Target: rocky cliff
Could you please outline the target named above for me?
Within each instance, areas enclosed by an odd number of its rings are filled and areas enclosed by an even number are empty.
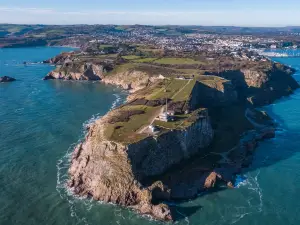
[[[50,59],[43,61],[43,63],[48,63],[58,65],[62,65],[64,64],[66,60],[71,60],[69,59],[73,56],[73,52],[64,52]]]
[[[140,70],[137,68],[129,68],[118,70],[111,72],[116,66],[115,62],[104,60],[93,60],[89,61],[89,60],[78,61],[76,57],[74,59],[73,54],[75,53],[63,53],[55,57],[48,60],[44,61],[44,63],[50,63],[56,65],[56,69],[47,74],[44,80],[54,79],[69,80],[100,80],[106,84],[110,84],[119,86],[128,91],[133,92],[141,89],[146,87],[150,83],[158,78],[150,75],[144,71]]]
[[[217,75],[227,79],[231,81],[238,93],[239,100],[248,102],[255,106],[262,106],[273,102],[283,96],[291,94],[295,89],[299,88],[299,85],[294,79],[291,75],[296,71],[288,66],[283,65],[279,63],[271,63],[270,68],[256,69],[258,68],[243,69],[236,71],[229,71],[223,72]]]
[[[235,103],[238,101],[237,96],[237,92],[235,88],[230,80],[223,79],[219,77],[211,76],[201,76],[201,77],[194,87],[191,95],[190,104],[192,108],[204,107],[208,107],[227,106]]]
[[[132,69],[134,70],[130,70],[122,72],[118,72],[114,74],[105,76],[102,81],[103,83],[108,84],[116,85],[122,87],[122,88],[131,92],[134,92],[144,88],[150,83],[154,82],[157,78],[156,77],[152,77],[148,74],[142,71],[136,70]]]
[[[88,196],[94,199],[132,207],[144,214],[149,214],[160,220],[171,220],[172,218],[168,205],[160,204],[160,200],[166,200],[170,199],[170,190],[160,182],[155,182],[150,185],[144,185],[143,182],[148,177],[160,175],[166,171],[172,166],[177,164],[182,161],[187,159],[199,152],[210,144],[213,138],[213,132],[207,110],[195,122],[185,129],[171,130],[157,136],[152,135],[135,143],[125,144],[109,140],[105,136],[105,127],[113,113],[113,111],[92,125],[84,142],[77,146],[73,154],[71,165],[69,170],[70,178],[69,186],[73,189],[75,194],[82,196]]]
[[[103,65],[99,65],[90,63],[78,64],[71,62],[65,62],[62,66],[58,66],[55,70],[50,72],[44,79],[45,80],[53,79],[72,80],[101,80],[103,77],[103,69],[104,71]]]
[[[185,78],[174,76],[173,71],[165,77],[161,67],[133,63],[123,64],[117,60],[113,62],[105,60],[87,62],[82,59],[80,62],[68,54],[63,54],[49,61],[57,64],[57,69],[49,73],[45,79],[86,80],[99,80],[103,83],[117,85],[133,93],[128,97],[128,102],[119,108],[110,112],[90,127],[85,140],[77,146],[73,154],[69,171],[70,178],[68,184],[75,194],[106,202],[110,202],[129,207],[160,220],[172,220],[172,213],[168,205],[161,203],[165,200],[184,200],[196,197],[198,193],[206,189],[215,187],[219,182],[224,182],[229,188],[233,186],[234,176],[241,168],[250,164],[253,151],[260,140],[274,137],[275,133],[274,124],[264,113],[254,110],[253,107],[268,104],[285,95],[292,93],[299,85],[291,76],[295,71],[289,67],[276,63],[266,63],[262,66],[241,68],[234,71],[224,71],[213,76],[206,76],[198,75]],[[156,121],[164,110],[166,101],[171,114],[179,114],[174,121]],[[157,73],[153,73],[152,69],[157,69]]]

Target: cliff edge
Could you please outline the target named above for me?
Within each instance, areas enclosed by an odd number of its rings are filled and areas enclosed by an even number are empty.
[[[160,220],[172,220],[172,215],[167,205],[154,202],[159,202],[162,200],[170,200],[170,190],[162,182],[155,182],[148,186],[143,184],[143,180],[150,176],[156,176],[163,173],[172,166],[191,157],[209,145],[213,138],[213,132],[206,109],[194,117],[188,126],[179,128],[172,130],[165,130],[154,133],[146,132],[141,137],[137,137],[129,143],[127,139],[118,141],[111,137],[107,137],[108,128],[107,124],[111,124],[115,116],[116,111],[111,112],[91,126],[85,141],[77,147],[73,154],[71,165],[69,170],[70,178],[69,185],[77,195],[91,197],[96,200],[115,203],[124,206],[129,206],[137,210],[143,214],[149,214]],[[130,119],[134,120],[136,116],[132,115]],[[117,111],[125,109],[119,108]]]
[[[285,95],[291,94],[300,85],[291,77],[295,70],[281,64],[269,62],[257,63],[252,62],[236,70],[226,70],[218,73],[211,71],[214,75],[192,74],[199,65],[179,65],[174,69],[170,65],[164,66],[165,61],[159,59],[160,64],[155,63],[156,59],[133,59],[129,62],[119,56],[112,59],[100,56],[91,58],[85,56],[63,55],[51,61],[57,64],[57,69],[49,73],[45,79],[84,80],[98,80],[104,83],[118,85],[131,92],[125,104],[113,110],[90,126],[85,140],[77,146],[73,154],[69,171],[69,186],[76,195],[83,196],[106,202],[110,202],[135,209],[142,214],[146,214],[163,221],[173,220],[173,213],[169,206],[162,202],[169,200],[183,200],[195,198],[199,192],[216,187],[220,182],[232,188],[235,176],[244,167],[250,165],[253,152],[259,141],[275,136],[275,125],[266,113],[255,110],[254,107],[268,104]]]

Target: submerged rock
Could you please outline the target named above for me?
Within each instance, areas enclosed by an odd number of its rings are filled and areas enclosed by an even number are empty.
[[[8,76],[2,76],[4,77],[0,77],[0,83],[3,82],[9,82],[16,81],[16,79]]]

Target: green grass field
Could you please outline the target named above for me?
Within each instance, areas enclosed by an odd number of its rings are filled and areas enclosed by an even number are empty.
[[[153,115],[156,115],[157,112],[160,111],[161,107],[136,106],[126,106],[117,110],[121,110],[124,112],[126,109],[127,111],[134,110],[144,110],[145,114],[135,115],[131,116],[129,121],[127,122],[118,122],[114,124],[107,124],[107,126],[105,132],[106,138],[110,139],[111,140],[123,143],[133,143],[146,137],[148,135],[138,133],[138,130],[142,128],[144,126],[148,124],[150,124],[153,119]]]
[[[123,73],[130,70],[131,68],[132,70],[135,66],[135,64],[131,63],[125,63],[127,64],[118,65],[118,66],[113,69],[115,70],[113,70],[106,75],[110,75],[117,74],[119,73]]]
[[[142,58],[140,59],[134,60],[134,62],[139,63],[149,63],[154,61],[158,58]]]
[[[155,87],[151,90],[149,90],[149,93],[146,98],[149,100],[164,99],[171,99],[176,102],[177,101],[187,101],[190,97],[192,91],[195,84],[196,80],[186,80],[172,79],[168,81],[166,81],[165,85],[157,86]]]
[[[134,60],[142,58],[140,56],[132,55],[126,55],[128,56],[123,56],[121,57],[127,60]]]
[[[113,47],[113,45],[105,44],[101,44],[99,47],[99,49],[103,49]]]
[[[191,64],[189,65],[194,64],[199,64],[202,62],[198,61],[193,60],[195,59],[187,58],[161,58],[157,60],[155,60],[155,63],[164,64]]]

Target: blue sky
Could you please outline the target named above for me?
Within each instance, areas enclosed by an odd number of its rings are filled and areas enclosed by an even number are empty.
[[[172,24],[183,25],[224,25],[247,26],[300,26],[300,0],[150,0],[65,0],[52,0],[48,1],[40,0],[0,0],[0,23],[61,24],[139,24],[162,25]]]

